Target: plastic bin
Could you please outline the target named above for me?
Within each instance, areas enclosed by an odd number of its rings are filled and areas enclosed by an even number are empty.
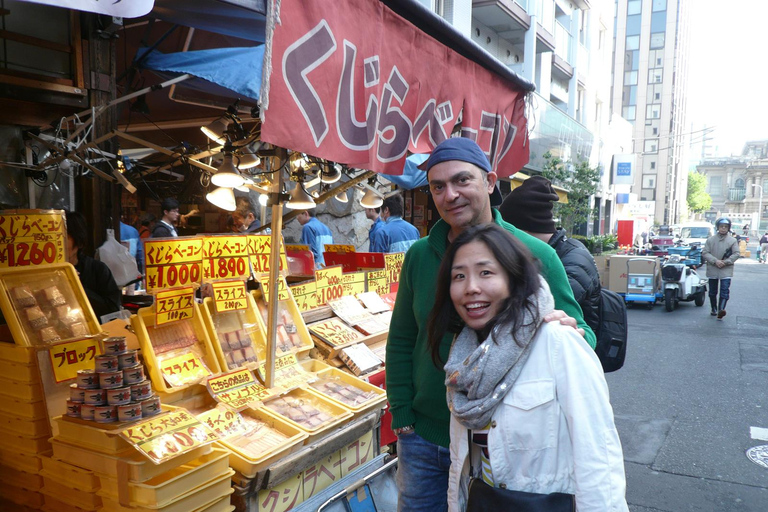
[[[84,420],[77,418],[69,418],[64,416],[53,417],[55,438],[68,443],[78,445],[101,453],[113,455],[132,448],[132,445],[120,437],[117,430],[101,428],[97,423]]]
[[[261,470],[267,467],[276,460],[296,451],[301,448],[308,437],[307,433],[296,426],[267,411],[263,408],[257,409],[246,409],[240,414],[250,416],[266,423],[269,427],[278,431],[286,437],[281,443],[257,457],[250,455],[237,446],[226,440],[218,442],[230,452],[229,465],[245,478],[249,479],[254,477]]]
[[[48,414],[46,406],[44,401],[30,402],[8,398],[4,400],[0,400],[0,414],[11,415],[19,417],[26,420],[39,420],[43,419],[47,420]]]
[[[227,362],[226,352],[222,345],[227,345],[227,341],[223,338],[224,334],[240,328],[245,330],[250,340],[249,348],[253,351],[259,362],[263,362],[266,358],[265,326],[259,313],[252,295],[246,294],[247,309],[220,313],[216,312],[214,300],[209,297],[205,298],[201,309],[206,327],[210,336],[211,343],[217,356],[222,371],[226,372],[245,366],[245,363],[238,365]],[[240,350],[246,348],[241,346]]]
[[[235,508],[235,506],[231,505],[231,496],[234,490],[235,489],[230,489],[230,492],[226,495],[211,502],[198,509],[197,509],[192,512],[232,512]]]
[[[143,483],[118,482],[117,478],[101,477],[101,486],[100,495],[114,501],[119,501],[120,484],[127,485],[126,494],[131,506],[141,506],[153,508],[161,508],[169,504],[180,496],[184,495],[225,474],[232,476],[228,464],[228,451],[214,449],[211,453],[194,460],[189,463],[170,470],[158,476]]]
[[[314,344],[301,314],[289,288],[288,287],[289,299],[287,300],[278,301],[278,317],[280,309],[284,309],[293,321],[300,339],[300,347],[287,351],[282,351],[278,350],[277,355],[280,356],[292,352],[296,353],[299,356],[306,355],[314,348]],[[268,325],[268,314],[267,303],[264,301],[260,290],[255,290],[251,292],[261,316],[265,329],[266,334]],[[266,354],[266,344],[261,350]],[[280,325],[280,319],[278,318],[278,325]]]
[[[102,498],[96,494],[91,492],[87,492],[69,487],[45,475],[45,481],[44,486],[41,492],[45,495],[82,509],[88,511],[95,511],[102,507]]]
[[[227,473],[184,495],[180,496],[174,501],[162,507],[144,507],[140,506],[132,507],[123,507],[119,502],[108,497],[103,497],[103,511],[113,512],[195,512],[206,508],[226,498],[229,502],[229,496],[232,492],[230,481],[233,471],[230,469]]]
[[[160,392],[168,394],[173,394],[197,385],[197,383],[193,383],[176,386],[169,386],[164,377],[152,341],[151,331],[155,324],[155,314],[154,307],[140,308],[136,315],[131,317],[131,324],[138,338],[146,366],[154,388]],[[207,330],[204,324],[199,305],[193,303],[194,313],[192,318],[179,322],[189,322],[194,332],[196,340],[186,351],[196,349],[205,365],[212,374],[220,373],[220,368],[218,359],[211,345]]]
[[[43,477],[39,474],[22,471],[16,468],[3,465],[0,465],[0,480],[5,484],[33,491],[39,491],[43,486]]]
[[[69,487],[79,490],[92,493],[97,491],[100,487],[99,477],[95,475],[93,471],[77,467],[62,460],[57,459],[50,456],[41,456],[42,468],[41,473],[46,477],[57,481]]]
[[[356,417],[366,413],[377,408],[385,408],[387,399],[385,390],[373,385],[343,371],[335,368],[330,368],[316,372],[319,379],[307,384],[312,390],[320,394],[329,400],[352,411]],[[339,382],[357,389],[372,396],[366,400],[356,404],[350,400],[344,400],[326,392],[322,388],[325,379],[338,379]]]
[[[0,481],[0,497],[17,504],[35,509],[39,509],[44,504],[44,496],[39,492],[12,486]]]
[[[352,413],[346,408],[339,405],[308,389],[298,388],[282,396],[264,402],[264,406],[268,411],[292,426],[308,433],[308,438],[303,442],[308,445],[324,435],[333,428],[341,424],[352,417]],[[298,400],[310,404],[324,413],[331,416],[330,420],[322,423],[315,427],[311,427],[300,424],[275,411],[271,404],[282,398],[293,400]]]
[[[30,384],[41,384],[39,368],[36,364],[30,364],[3,362],[0,365],[0,372],[4,379],[11,380],[21,383]]]
[[[8,362],[25,365],[37,364],[37,358],[36,351],[29,347],[24,347],[11,342],[0,342],[0,366],[5,363]]]
[[[160,464],[154,464],[148,459],[132,448],[115,456],[97,453],[84,448],[60,441],[54,438],[51,442],[54,457],[73,465],[115,478],[118,476],[118,465],[122,464],[126,465],[128,480],[134,482],[144,482],[182,464],[188,463],[194,459],[208,454],[213,450],[210,445],[202,446]]]
[[[11,467],[30,473],[39,473],[42,467],[41,455],[36,454],[20,453],[15,451],[0,449],[0,464]]]
[[[44,396],[42,385],[38,383],[31,384],[33,383],[12,380],[8,380],[3,378],[0,381],[0,395],[7,396],[14,399],[33,402],[43,400]],[[4,375],[3,371],[4,367],[0,365],[0,374]]]
[[[24,453],[35,454],[44,453],[50,451],[49,436],[45,434],[41,436],[31,437],[13,434],[12,432],[0,429],[0,449],[11,451],[15,450]]]
[[[42,511],[47,512],[86,512],[80,508],[64,502],[50,495],[46,495],[44,504],[41,508]]]
[[[47,418],[32,420],[11,414],[3,413],[0,416],[0,429],[8,431],[17,435],[28,435],[34,437],[44,435],[50,436],[51,432],[50,425]]]

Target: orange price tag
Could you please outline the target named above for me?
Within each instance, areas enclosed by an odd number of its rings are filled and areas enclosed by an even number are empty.
[[[248,235],[248,241],[250,258],[254,273],[267,273],[270,271],[271,239],[271,235]],[[288,266],[286,256],[286,246],[281,243],[280,258],[280,271],[288,270]]]
[[[384,255],[385,259],[385,269],[387,276],[388,283],[398,283],[402,266],[404,261],[405,253],[390,253]]]
[[[66,228],[63,211],[57,210],[44,213],[39,210],[23,210],[15,212],[0,212],[0,268],[27,266],[58,263],[66,261],[65,250]]]
[[[178,409],[167,414],[163,414],[153,417],[121,431],[120,436],[130,443],[155,463],[158,464],[216,440],[215,434],[203,423],[184,409]]]
[[[278,301],[288,300],[291,298],[290,291],[288,287],[284,277],[281,276],[278,280]],[[263,276],[260,282],[262,287],[262,290],[265,302],[269,303],[269,298],[270,294],[269,285],[267,276]]]
[[[175,387],[190,383],[198,382],[202,379],[210,375],[210,372],[194,351],[185,354],[163,360],[160,364],[162,373],[165,379],[170,385]]]
[[[94,357],[101,354],[101,349],[97,340],[93,339],[82,339],[79,340],[61,343],[50,347],[49,352],[50,359],[56,383],[58,383],[76,378],[78,370],[94,369]]]
[[[198,238],[180,238],[176,239],[144,239],[144,244],[146,268],[146,281],[147,291],[153,291],[177,287],[188,286],[200,282],[202,275],[202,240]]]
[[[294,285],[289,287],[300,311],[307,311],[316,307],[317,307],[316,286],[316,282],[314,281]]]
[[[155,300],[155,325],[157,326],[176,321],[192,318],[194,313],[194,289],[191,287],[164,291],[157,293]]]
[[[245,281],[221,281],[212,283],[213,295],[215,307],[217,312],[221,312],[247,309],[247,299]]]

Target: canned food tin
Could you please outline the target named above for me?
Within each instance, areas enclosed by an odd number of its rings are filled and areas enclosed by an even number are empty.
[[[94,421],[94,413],[97,406],[88,404],[81,404],[80,417],[85,420]]]
[[[131,400],[131,391],[130,387],[121,387],[117,388],[107,389],[107,403],[110,405],[123,405],[128,404]]]
[[[133,421],[142,418],[142,407],[140,403],[131,403],[133,404],[121,405],[117,406],[118,416],[118,420],[122,422],[125,421]]]
[[[146,399],[141,401],[140,403],[142,411],[143,417],[149,417],[154,415],[162,411],[161,406],[161,402],[159,397],[153,395]]]
[[[138,355],[138,350],[129,350],[124,353],[118,355],[118,365],[120,369],[132,368],[139,364]]]
[[[102,389],[96,389],[92,390],[85,390],[84,402],[85,404],[94,405],[100,406],[106,404],[106,390]]]
[[[125,337],[115,336],[117,337],[108,337],[104,342],[104,353],[108,355],[117,355],[122,353],[127,350],[127,343]]]
[[[151,386],[151,382],[148,380],[144,380],[144,381],[131,385],[131,401],[140,401],[148,398],[152,395]]]
[[[144,369],[143,365],[139,365],[132,368],[127,368],[123,370],[124,380],[125,385],[135,384],[140,382],[144,380]]]
[[[74,402],[80,402],[80,403],[84,402],[85,393],[85,389],[81,388],[76,384],[70,384],[70,400]]]
[[[101,389],[107,389],[118,388],[123,386],[123,373],[120,369],[116,371],[105,372],[99,374],[99,379]]]
[[[80,417],[81,413],[81,402],[75,402],[71,400],[67,400],[67,410],[66,415],[72,417]]]
[[[94,421],[101,423],[106,423],[113,422],[117,421],[117,406],[107,405],[103,406],[99,406],[95,407],[94,412]]]
[[[99,387],[99,383],[98,374],[96,374],[94,370],[78,370],[77,373],[76,381],[78,388],[85,389],[96,389]]]
[[[108,372],[118,370],[118,357],[115,355],[101,355],[95,357],[95,370],[97,373]]]

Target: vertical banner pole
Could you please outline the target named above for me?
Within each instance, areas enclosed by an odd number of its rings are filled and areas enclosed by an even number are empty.
[[[268,333],[266,376],[265,386],[271,389],[274,385],[274,378],[276,355],[278,296],[280,257],[280,247],[283,209],[282,202],[278,200],[271,207],[271,240],[269,284],[270,299],[268,305]],[[273,181],[273,193],[275,197],[282,192],[282,170],[278,170]]]

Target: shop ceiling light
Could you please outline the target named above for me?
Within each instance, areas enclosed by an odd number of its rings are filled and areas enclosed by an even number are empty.
[[[252,152],[247,151],[248,148],[244,148],[244,150],[240,153],[239,157],[238,168],[243,169],[247,169],[258,166],[261,162],[259,156]]]
[[[254,186],[255,185],[253,181],[248,178],[243,178],[243,184],[239,186],[234,187],[235,189],[239,191],[248,193],[251,189],[250,186]]]
[[[258,201],[260,205],[266,207],[268,204],[269,197],[265,194],[260,194],[258,198]]]
[[[340,168],[342,167],[338,164],[336,164],[332,167],[325,166],[321,172],[321,180],[323,183],[330,184],[334,183],[340,180],[341,176]]]
[[[244,178],[239,173],[239,172],[233,163],[233,158],[230,153],[226,153],[222,163],[217,170],[216,174],[213,175],[211,179],[211,183],[216,186],[233,188],[242,186],[245,182]]]
[[[377,208],[381,207],[383,203],[383,199],[371,188],[366,188],[364,196],[361,198],[360,203],[364,208]]]
[[[348,201],[347,191],[342,191],[335,196],[334,197],[336,200],[342,203],[347,203]]]
[[[205,135],[218,144],[226,144],[226,132],[233,120],[227,116],[224,116],[215,120],[206,126],[201,127],[201,129]]]
[[[206,195],[206,199],[212,204],[226,211],[234,211],[236,208],[236,204],[234,194],[232,188],[223,187],[219,187]]]
[[[316,204],[313,199],[304,189],[300,181],[290,193],[290,198],[286,204],[287,207],[296,210],[303,210],[315,208]]]

